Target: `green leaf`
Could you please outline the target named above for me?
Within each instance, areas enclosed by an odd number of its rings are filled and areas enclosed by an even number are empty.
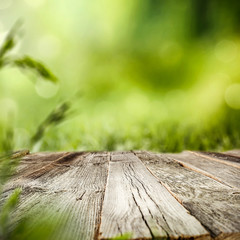
[[[0,67],[1,67],[3,60],[2,60],[5,55],[11,50],[13,49],[16,44],[16,38],[15,40],[16,34],[16,33],[20,27],[21,23],[20,21],[17,21],[8,34],[5,40],[0,48]]]
[[[8,34],[8,35],[5,40],[3,44],[0,49],[0,58],[3,58],[6,53],[12,49],[15,45],[16,44],[15,41],[14,36],[12,34]]]
[[[12,175],[13,174],[15,170],[17,165],[18,165],[19,159],[9,159],[11,158],[2,159],[1,157],[0,162],[0,193],[1,191],[3,186]]]
[[[132,234],[130,233],[126,233],[120,236],[118,236],[112,239],[113,240],[127,240],[132,238]]]
[[[10,215],[15,208],[18,203],[20,194],[21,193],[21,189],[17,188],[19,189],[14,189],[16,190],[12,193],[3,206],[1,210],[0,219],[0,238],[6,236],[8,233],[8,224],[10,217]]]
[[[44,65],[40,62],[28,56],[25,56],[25,57],[18,59],[14,60],[13,63],[16,66],[23,69],[27,69],[35,71],[38,74],[43,78],[47,80],[49,80],[53,82],[57,82],[57,79],[55,75]]]
[[[37,142],[41,139],[43,138],[45,132],[50,126],[57,125],[64,121],[67,117],[68,112],[69,108],[70,110],[71,104],[69,101],[65,101],[52,110],[43,122],[38,127],[36,132],[32,138],[31,141],[33,144]]]

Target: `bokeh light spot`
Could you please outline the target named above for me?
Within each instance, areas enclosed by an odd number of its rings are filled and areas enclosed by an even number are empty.
[[[236,83],[231,85],[230,85],[227,89],[225,93],[225,100],[228,106],[234,109],[240,109],[240,83]]]
[[[50,82],[51,81],[45,81],[40,79],[40,80],[37,81],[35,87],[36,91],[38,95],[44,98],[50,98],[54,96],[55,96],[58,91],[59,87],[58,84]]]

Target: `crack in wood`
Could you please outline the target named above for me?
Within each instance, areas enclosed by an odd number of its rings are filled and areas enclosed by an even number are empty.
[[[108,151],[107,156],[107,164],[108,162],[107,168],[106,179],[103,191],[102,192],[102,196],[100,202],[99,217],[96,222],[95,224],[94,233],[94,240],[98,240],[99,239],[101,235],[100,228],[102,220],[102,214],[103,204],[105,196],[106,188],[108,182],[109,172],[111,157],[111,155]],[[95,191],[98,192],[100,191]]]
[[[149,225],[145,218],[143,213],[140,207],[137,202],[133,193],[131,193],[132,195],[132,197],[136,205],[137,206],[142,217],[142,221],[143,220],[151,235],[152,239],[154,239],[154,236],[152,230]]]
[[[158,204],[157,204],[148,192],[144,184],[137,178],[136,178],[134,174],[131,176],[138,182],[139,182],[147,195],[155,205],[157,209],[158,209],[160,213],[161,211],[162,218],[167,226],[169,230],[170,229],[171,229],[167,222],[165,217],[163,213],[162,212],[162,208],[161,210]],[[169,233],[168,232],[164,227],[161,223],[160,225],[159,219],[155,218],[157,219],[155,219],[153,216],[149,208],[148,209],[148,210],[152,218],[152,219],[157,220],[156,221],[160,227],[164,230],[165,234],[169,237]],[[139,196],[140,197],[142,198],[138,187],[136,186],[135,186],[138,192]],[[130,167],[132,170],[134,173],[134,171],[131,165],[130,166]]]
[[[59,158],[37,170],[33,172],[29,173],[23,177],[29,178],[33,178],[34,179],[38,178],[47,173],[51,171],[55,168],[61,167],[64,166],[66,167],[66,163],[70,163],[71,162],[78,157],[84,154],[83,152],[76,152],[72,153],[67,153]],[[68,168],[71,165],[67,165]],[[57,172],[58,171],[54,172],[57,173]]]
[[[77,201],[82,200],[82,199],[86,192],[86,190],[85,190],[80,197],[76,198]]]
[[[147,152],[134,151],[109,153],[105,152],[87,153],[39,153],[26,156],[21,164],[18,172],[9,183],[8,188],[4,189],[4,200],[15,187],[21,187],[23,191],[19,206],[15,213],[26,214],[32,209],[52,208],[57,204],[57,210],[60,215],[66,214],[66,221],[59,218],[58,222],[66,223],[66,230],[61,229],[60,239],[65,239],[68,232],[75,239],[82,239],[86,240],[109,239],[118,235],[123,236],[128,232],[132,233],[132,239],[210,239],[210,235],[216,240],[237,240],[240,236],[238,209],[240,192],[236,189],[219,182],[210,177],[191,168],[183,160],[179,161],[167,154],[155,154]],[[213,155],[223,161],[224,155]],[[217,176],[211,173],[215,177],[224,182],[221,175]],[[219,163],[205,158],[205,162],[209,161]],[[230,164],[224,164],[229,168]]]
[[[217,183],[213,179],[202,176],[197,172],[192,171],[189,169],[177,165],[174,159],[170,160],[167,154],[160,154],[146,153],[144,154],[140,153],[136,154],[143,162],[152,174],[156,176],[167,189],[190,213],[198,219],[214,239],[223,240],[223,239],[236,240],[238,239],[238,233],[240,229],[236,221],[240,222],[240,220],[236,213],[239,209],[236,204],[239,203],[239,198],[233,199],[229,198],[230,195],[234,195],[234,191],[230,188],[224,185]],[[155,159],[154,163],[148,160],[150,159]],[[238,191],[236,191],[236,196],[238,196]],[[193,190],[192,186],[196,186]],[[185,177],[187,181],[185,184]],[[190,192],[190,195],[186,194]]]

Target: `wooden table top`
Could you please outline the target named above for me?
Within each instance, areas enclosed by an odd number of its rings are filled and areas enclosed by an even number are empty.
[[[187,151],[177,154],[161,154],[144,151],[112,152],[66,152],[46,153],[46,152],[30,154],[22,158],[16,174],[5,187],[4,198],[8,196],[15,187],[22,187],[22,192],[20,202],[18,207],[14,214],[16,219],[23,214],[37,215],[42,218],[46,216],[45,212],[52,212],[56,221],[61,222],[63,227],[58,230],[58,234],[55,239],[82,239],[86,240],[99,239],[111,239],[117,236],[126,236],[121,239],[200,239],[235,240],[240,239],[240,150],[235,150],[222,153],[196,152]]]

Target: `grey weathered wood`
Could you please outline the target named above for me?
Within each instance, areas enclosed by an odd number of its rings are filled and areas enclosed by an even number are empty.
[[[224,154],[228,154],[227,155],[236,157],[240,158],[240,150],[232,150],[224,152]]]
[[[198,156],[210,159],[211,160],[215,161],[228,165],[235,167],[240,168],[240,157],[232,156],[227,154],[214,152],[191,152]]]
[[[11,192],[14,188],[18,187],[22,188],[21,187],[23,184],[23,182],[28,182],[32,181],[28,179],[25,176],[39,170],[65,156],[71,153],[67,152],[58,152],[54,153],[43,152],[39,153],[36,153],[27,155],[22,158],[20,163],[17,168],[15,173],[5,187],[2,198],[3,200],[7,197],[9,193],[8,194],[9,190]],[[21,183],[18,183],[18,179],[20,179],[19,182]]]
[[[23,190],[19,207],[16,213],[16,219],[22,215],[35,215],[39,218],[45,218],[46,212],[55,214],[52,220],[62,226],[58,230],[54,239],[93,239],[98,230],[100,222],[100,215],[107,177],[109,160],[109,153],[72,153],[54,157],[55,161],[47,160],[48,155],[43,156],[42,161],[47,163],[34,171],[27,170],[23,171],[21,177],[16,177],[6,186],[10,189],[20,186]],[[24,161],[34,162],[36,156],[28,156]]]
[[[240,188],[240,169],[224,164],[220,162],[213,161],[212,159],[206,158],[200,156],[196,156],[193,152],[185,151],[179,154],[167,154],[166,156],[170,157],[182,163],[184,166],[213,178],[216,180],[225,184],[232,187]]]
[[[62,157],[67,155],[71,153],[67,152],[59,152],[53,153],[43,152],[41,153],[36,153],[28,155],[27,155],[21,159],[21,163],[18,167],[16,172],[15,177],[23,177],[23,176],[31,173],[42,168],[43,167],[47,166],[47,165],[52,163],[58,159],[62,158]]]
[[[114,154],[111,157],[108,179],[103,206],[101,219],[100,234],[100,239],[110,239],[116,236],[131,232],[133,234],[132,238],[137,239],[166,238],[170,239],[185,238],[210,239],[209,234],[195,218],[189,214],[186,210],[152,174],[148,171],[140,160],[132,153]]]
[[[236,191],[229,187],[216,181],[215,180],[204,175],[186,168],[182,166],[182,164],[169,158],[167,154],[155,154],[148,152],[136,152],[136,154],[148,168],[160,181],[183,205],[185,207],[211,232],[212,236],[222,240],[228,239],[235,240],[240,239],[240,192]]]
[[[6,186],[0,200],[0,205],[16,186],[23,189],[20,204],[13,216],[15,224],[21,216],[34,216],[34,219],[45,219],[60,226],[54,239],[65,239],[69,237],[75,239],[101,239],[108,238],[128,232],[133,232],[133,238],[144,239],[156,236],[175,238],[179,237],[182,231],[182,237],[188,238],[205,239],[209,238],[209,234],[201,227],[200,221],[216,240],[233,240],[240,239],[240,212],[240,191],[231,185],[233,181],[240,179],[230,169],[240,170],[236,165],[239,159],[238,150],[233,152],[218,153],[203,153],[179,154],[175,155],[163,154],[155,154],[139,151],[135,152],[142,162],[130,152],[113,152],[109,170],[109,154],[105,152],[96,153],[76,153],[72,152],[50,153],[38,153],[25,156],[18,168],[17,172]],[[106,182],[107,186],[103,210],[102,207]],[[102,234],[98,235],[100,222]],[[186,209],[188,209],[195,218],[189,215]],[[149,168],[152,174],[146,169],[143,163]],[[177,160],[172,159],[178,156]]]

